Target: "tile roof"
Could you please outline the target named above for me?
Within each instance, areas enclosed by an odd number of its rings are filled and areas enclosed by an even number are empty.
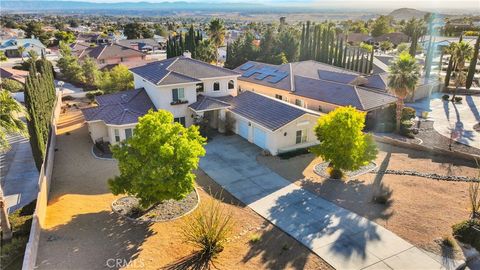
[[[82,113],[84,114],[86,121],[103,121],[107,124],[114,125],[120,125],[138,123],[138,118],[144,115],[151,109],[155,109],[155,107],[144,89],[140,88],[141,89],[129,90],[111,94],[96,97],[98,106],[89,108],[82,109]]]
[[[197,98],[197,102],[193,103],[188,106],[189,107],[195,111],[206,111],[213,110],[230,107],[230,104],[224,101],[211,97],[202,95],[198,95]]]
[[[234,97],[223,97],[218,99],[232,104],[229,110],[253,122],[257,123],[270,130],[274,131],[280,128],[303,115],[309,113],[309,111],[269,97],[250,91],[246,91]]]
[[[15,80],[24,84],[29,73],[28,71],[20,70],[15,69],[6,67],[1,67],[0,70],[0,77],[2,78],[6,78]]]
[[[295,76],[295,93],[293,94],[342,106],[352,106],[360,110],[365,111],[395,102],[395,97],[387,94],[352,85],[333,82],[329,81],[319,80],[298,76]]]
[[[46,48],[41,41],[35,38],[24,38],[26,39],[20,38],[12,38],[12,39],[1,41],[0,48],[1,49],[16,49],[19,47],[17,46],[22,46],[26,48],[32,46],[36,46],[40,48]]]
[[[200,81],[199,79],[213,78],[239,75],[239,73],[231,70],[209,64],[198,60],[180,56],[150,63],[149,64],[131,69],[132,72],[138,75],[156,85],[181,83],[188,82],[196,82]]]
[[[331,81],[336,82],[347,84],[349,84],[359,77],[357,74],[350,74],[335,72],[323,70],[318,70],[318,77],[323,80]]]
[[[388,74],[386,73],[381,73],[377,74],[374,74],[368,77],[367,78],[367,83],[363,84],[362,86],[369,88],[371,88],[383,90],[387,90],[387,80]]]
[[[145,45],[154,47],[158,47],[160,46],[158,42],[154,39],[153,38],[149,39],[148,38],[146,39],[134,39],[118,40],[117,43],[124,46],[129,47],[133,45]]]
[[[117,44],[107,44],[105,45],[101,45],[94,47],[87,48],[80,52],[79,58],[82,58],[88,56],[99,60],[103,59],[107,59],[123,57],[125,58],[132,57],[142,57],[146,55],[143,52],[127,47]]]

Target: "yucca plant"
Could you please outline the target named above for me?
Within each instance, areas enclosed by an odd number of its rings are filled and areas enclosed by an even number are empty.
[[[472,220],[479,217],[480,211],[480,182],[475,182],[471,181],[469,187],[469,198],[471,210],[471,218]],[[478,180],[480,180],[480,165],[478,161],[477,162],[477,166],[479,167]]]
[[[231,212],[228,212],[219,202],[215,200],[207,202],[199,207],[199,209],[185,219],[184,226],[182,226],[182,233],[185,241],[199,249],[199,254],[201,258],[207,261],[210,261],[216,257],[219,253],[223,251],[226,242],[232,231],[233,225],[232,216]]]

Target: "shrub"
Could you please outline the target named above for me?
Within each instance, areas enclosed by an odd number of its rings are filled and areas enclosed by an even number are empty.
[[[332,167],[328,167],[327,169],[327,173],[329,174],[331,178],[336,179],[341,179],[343,176],[344,175],[342,171],[337,169],[335,169]]]
[[[75,99],[74,97],[70,96],[63,96],[62,99],[62,101],[71,101]]]
[[[284,159],[289,159],[293,157],[295,157],[301,155],[307,154],[310,152],[309,149],[310,148],[300,148],[291,151],[280,153],[278,155],[279,158]]]
[[[405,120],[401,122],[400,129],[400,134],[404,136],[412,138],[414,137],[412,131],[412,127],[414,123],[413,121],[409,120]]]
[[[11,92],[19,92],[24,90],[24,85],[21,83],[15,80],[6,78],[7,79],[2,79],[2,83],[1,85],[3,89],[8,91]]]
[[[233,226],[232,215],[230,212],[226,212],[225,208],[221,206],[220,202],[212,200],[203,205],[201,205],[199,209],[185,219],[184,224],[182,227],[182,234],[185,241],[200,249],[199,253],[202,258],[207,261],[210,261],[216,257],[224,249],[224,245],[228,238],[231,234]]]
[[[93,91],[89,91],[86,93],[86,97],[90,99],[91,100],[92,100],[97,96],[103,95],[104,93],[104,91],[100,90],[97,90]]]
[[[442,96],[442,100],[446,101],[449,100],[450,96],[447,94],[446,94]]]
[[[463,98],[462,97],[458,97],[458,96],[454,98],[454,101],[458,103],[462,101]]]
[[[476,220],[467,220],[462,222],[461,222],[452,226],[453,234],[455,238],[464,243],[469,244],[478,250],[480,250],[480,221]]]
[[[254,244],[260,241],[261,240],[261,236],[258,234],[253,234],[250,238],[250,243],[253,244]]]
[[[413,118],[415,118],[416,114],[416,110],[413,108],[409,107],[405,107],[404,109],[403,107],[402,113],[401,120],[409,120]]]
[[[445,246],[453,248],[455,245],[455,240],[450,236],[448,235],[446,235],[442,237],[442,239],[441,243]]]

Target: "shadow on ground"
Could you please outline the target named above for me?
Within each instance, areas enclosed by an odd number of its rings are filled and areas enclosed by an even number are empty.
[[[133,224],[133,222],[120,217],[115,214],[105,211],[97,213],[75,215],[71,221],[66,224],[47,230],[42,231],[39,250],[39,258],[49,258],[42,261],[37,261],[38,269],[69,269],[81,266],[83,269],[117,269],[122,268],[128,265],[136,265],[140,266],[142,262],[134,261],[141,250],[142,243],[149,237],[155,234],[150,228],[149,223],[139,223]],[[97,229],[91,229],[92,225]],[[100,244],[103,248],[97,248]]]

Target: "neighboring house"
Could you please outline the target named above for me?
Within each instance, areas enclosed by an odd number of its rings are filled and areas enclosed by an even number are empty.
[[[19,29],[13,29],[4,27],[0,29],[0,40],[6,40],[14,38],[23,38],[25,33],[23,30]]]
[[[260,93],[315,111],[327,113],[341,106],[352,106],[361,111],[367,112],[367,120],[374,121],[378,114],[383,113],[384,109],[395,102],[395,97],[382,90],[372,88],[367,86],[371,77],[359,73],[310,60],[279,65],[273,65],[250,61],[235,69],[243,75],[239,79],[239,87],[242,91],[247,90]]]
[[[238,94],[237,87],[237,79],[240,73],[185,57],[175,57],[131,69],[134,76],[135,90],[126,91],[104,96],[97,97],[98,106],[83,110],[89,129],[91,137],[94,142],[107,142],[111,144],[115,144],[126,138],[132,136],[134,127],[137,123],[139,117],[145,114],[149,109],[168,110],[174,115],[174,120],[186,126],[195,124],[206,125],[223,133],[227,128],[273,154],[309,146],[318,143],[314,133],[314,127],[320,113],[301,108],[279,100],[249,91]]]
[[[0,67],[0,80],[3,79],[10,79],[15,80],[23,84],[25,84],[26,79],[28,76],[29,72],[27,71],[15,69],[7,67]]]
[[[153,39],[129,39],[121,40],[117,41],[117,43],[123,46],[131,48],[137,50],[146,52],[150,52],[154,53],[162,48],[162,47],[156,40],[152,38]]]
[[[404,43],[409,42],[409,38],[406,34],[399,32],[393,32],[395,33],[390,33],[384,34],[378,37],[373,38],[373,41],[377,43],[383,42],[385,41],[389,41],[395,46],[399,45],[400,43]]]
[[[21,39],[14,38],[9,40],[1,41],[0,46],[0,51],[3,51],[7,57],[21,57],[21,56],[17,48],[21,46],[25,48],[25,52],[23,53],[23,57],[28,56],[28,52],[33,50],[39,55],[46,54],[46,47],[37,39],[33,38]]]
[[[144,61],[146,54],[140,51],[127,47],[118,44],[112,43],[114,44],[102,45],[97,45],[99,46],[84,48],[86,49],[75,51],[80,61],[81,60],[88,56],[96,60],[97,64],[101,67],[108,65],[114,65],[122,63],[135,62]]]

